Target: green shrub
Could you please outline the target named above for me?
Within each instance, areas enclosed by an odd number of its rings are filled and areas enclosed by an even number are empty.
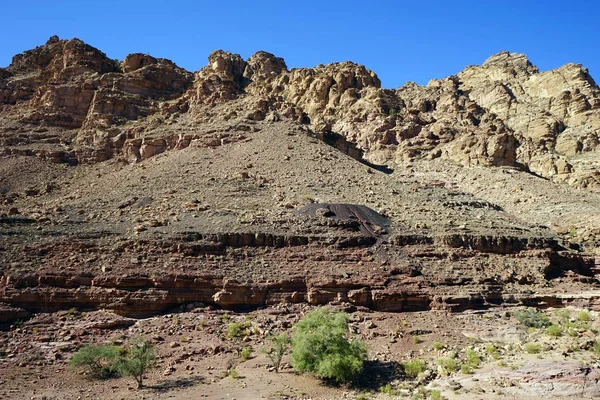
[[[468,365],[467,364],[463,364],[460,366],[460,370],[462,374],[469,375],[473,373],[473,372],[472,368]]]
[[[270,340],[271,342],[271,347],[267,350],[262,350],[265,352],[276,372],[279,372],[280,367],[283,356],[289,351],[290,345],[290,339],[288,335],[282,332],[279,336],[271,336]]]
[[[245,360],[247,360],[251,358],[252,349],[249,347],[247,347],[243,349],[240,354],[242,359]]]
[[[485,346],[485,351],[487,355],[495,360],[498,360],[500,357],[500,355],[496,346],[490,344]]]
[[[154,368],[157,354],[156,346],[145,339],[141,338],[136,338],[133,342],[127,349],[119,364],[119,369],[122,375],[130,376],[134,378],[138,385],[138,389],[143,387],[143,375],[150,369]]]
[[[527,327],[536,328],[546,328],[551,324],[548,317],[544,313],[537,311],[533,309],[527,309],[521,312],[517,310],[514,314],[518,321]]]
[[[582,311],[578,313],[577,318],[578,320],[582,322],[586,322],[590,321],[590,316],[588,312]]]
[[[123,350],[118,346],[112,345],[101,345],[92,343],[83,347],[73,355],[70,361],[71,367],[83,370],[95,378],[104,379],[110,378],[118,375],[120,358]]]
[[[592,347],[592,351],[597,354],[600,354],[600,342],[596,340],[593,344]]]
[[[475,369],[479,368],[481,363],[481,359],[473,349],[468,349],[466,354],[467,358],[467,363],[469,367]]]
[[[562,334],[562,327],[558,325],[554,324],[546,328],[546,334],[550,336],[556,337],[560,337]]]
[[[227,332],[227,336],[232,339],[238,339],[248,334],[248,324],[245,323],[233,322],[228,326]]]
[[[442,343],[435,341],[432,344],[432,348],[435,350],[439,351],[443,349],[444,347],[444,345]]]
[[[442,400],[442,396],[440,391],[434,389],[429,392],[429,396],[431,400]]]
[[[414,344],[419,344],[423,342],[423,340],[417,335],[413,335],[412,338]]]
[[[366,346],[358,340],[351,341],[347,339],[348,327],[348,314],[340,312],[334,312],[325,308],[321,308],[307,314],[293,327],[294,331],[292,338],[293,351],[291,357],[295,368],[301,372],[312,372],[322,379],[332,380],[339,383],[351,381],[361,373],[366,355]]]
[[[443,368],[444,371],[448,373],[454,372],[458,369],[458,365],[455,359],[451,358],[446,358],[444,359],[439,359],[438,361],[438,365]]]
[[[426,369],[426,364],[424,360],[416,359],[418,360],[413,360],[408,362],[403,365],[404,372],[407,378],[414,379],[421,373]]]
[[[397,389],[396,391],[389,383],[387,385],[381,386],[379,390],[380,392],[389,396],[396,396],[398,393]]]
[[[529,354],[536,354],[540,353],[541,349],[541,345],[540,344],[530,343],[526,343],[524,347],[524,351]]]

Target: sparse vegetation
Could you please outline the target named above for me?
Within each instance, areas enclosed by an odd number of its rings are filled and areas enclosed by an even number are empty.
[[[410,379],[415,379],[421,373],[426,370],[426,364],[424,360],[416,359],[418,360],[413,360],[408,362],[403,365],[404,372],[406,377]]]
[[[582,322],[586,322],[590,321],[590,317],[589,313],[585,311],[580,311],[577,316],[577,320]]]
[[[429,391],[429,396],[431,400],[442,400],[442,396],[440,391],[434,389]]]
[[[444,345],[442,343],[435,341],[432,344],[432,348],[435,350],[439,351],[443,349],[444,347]]]
[[[561,326],[556,324],[553,324],[546,328],[546,334],[553,337],[559,337],[563,334],[562,333],[563,330]]]
[[[541,349],[541,345],[540,344],[532,343],[528,343],[524,345],[524,351],[529,354],[536,354],[540,353]]]
[[[460,370],[462,374],[469,375],[473,373],[472,369],[473,368],[466,364],[462,364],[460,367]]]
[[[228,327],[227,332],[227,336],[231,339],[237,339],[241,338],[249,333],[248,329],[250,325],[248,322],[240,323],[242,322],[232,322]]]
[[[477,353],[472,349],[468,349],[466,353],[467,361],[467,365],[471,368],[476,369],[480,367],[481,363],[481,359]]]
[[[364,344],[356,339],[352,341],[347,338],[348,330],[348,314],[339,312],[334,312],[325,308],[321,308],[307,314],[295,325],[292,340],[293,351],[291,356],[296,369],[301,372],[312,372],[321,379],[331,380],[340,383],[351,381],[362,372],[364,361],[366,357],[366,348]]]
[[[133,342],[126,350],[124,355],[119,362],[119,369],[122,375],[130,376],[134,378],[139,388],[143,388],[143,382],[144,374],[150,369],[154,368],[157,354],[157,350],[155,346],[147,340],[142,338],[136,338]]]
[[[252,350],[250,347],[246,347],[241,351],[240,355],[243,360],[247,360],[251,358]]]
[[[514,314],[518,321],[527,327],[540,329],[545,328],[551,325],[549,317],[542,312],[537,311],[533,309],[527,309],[523,311],[516,311]]]
[[[458,365],[456,360],[452,358],[444,358],[438,360],[438,364],[446,374],[454,372],[458,369]]]
[[[276,372],[279,372],[280,366],[284,355],[289,351],[291,343],[289,336],[284,333],[282,333],[277,336],[272,336],[270,339],[271,343],[271,347],[267,350],[268,349],[262,350],[265,352]]]
[[[497,360],[500,358],[500,354],[496,346],[492,345],[486,345],[485,347],[485,351],[488,356],[495,360]]]
[[[388,383],[388,384],[381,386],[379,390],[380,392],[389,396],[396,396],[398,393],[398,391],[391,386],[392,385]]]
[[[91,343],[84,346],[74,354],[70,361],[71,368],[82,370],[94,378],[103,379],[118,376],[120,359],[123,351],[121,347],[113,345],[104,345]]]

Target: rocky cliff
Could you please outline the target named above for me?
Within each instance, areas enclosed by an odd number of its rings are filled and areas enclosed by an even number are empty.
[[[280,302],[322,304],[335,302],[388,311],[491,307],[498,303],[556,305],[576,300],[597,307],[594,251],[600,246],[597,143],[600,130],[600,90],[583,67],[571,64],[542,74],[521,54],[500,53],[453,76],[420,86],[410,82],[396,90],[383,89],[375,73],[351,61],[290,70],[282,59],[262,51],[247,59],[221,50],[210,53],[208,65],[192,74],[170,61],[136,53],[119,62],[77,39],[61,40],[54,36],[44,45],[18,55],[0,73],[0,235],[0,303],[7,321],[25,312],[75,307],[107,308],[130,315],[147,315],[195,301],[227,308],[257,307]]]
[[[170,61],[132,53],[121,62],[109,59],[100,51],[76,39],[63,40],[53,37],[45,45],[15,56],[11,65],[0,71],[0,101],[5,124],[23,123],[75,130],[55,150],[67,153],[63,158],[87,162],[119,157],[135,162],[169,149],[182,148],[200,137],[180,133],[177,137],[160,132],[159,125],[185,119],[203,123],[241,116],[249,120],[291,120],[305,125],[319,135],[339,135],[369,162],[401,168],[414,160],[439,158],[467,166],[511,166],[521,168],[547,178],[581,187],[597,187],[598,179],[595,153],[600,125],[600,90],[585,68],[574,63],[541,74],[524,55],[505,52],[492,56],[480,66],[470,66],[456,75],[420,86],[410,82],[396,90],[382,89],[375,73],[362,66],[349,62],[288,70],[284,60],[265,52],[258,52],[246,60],[235,54],[215,50],[209,57],[209,64],[192,75]],[[11,126],[16,131],[3,131],[3,152],[18,151],[23,141],[16,138],[19,126]],[[25,140],[37,145],[40,140],[32,137]]]

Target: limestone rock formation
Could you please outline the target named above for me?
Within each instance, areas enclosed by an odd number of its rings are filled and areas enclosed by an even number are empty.
[[[582,187],[595,187],[599,185],[598,162],[593,155],[598,147],[600,124],[600,90],[585,68],[574,63],[541,74],[523,54],[502,52],[491,57],[480,66],[470,66],[456,75],[421,86],[409,82],[396,90],[383,89],[375,73],[362,66],[349,62],[288,70],[284,60],[266,52],[258,52],[245,61],[239,55],[217,50],[210,54],[207,66],[192,75],[169,61],[138,53],[130,54],[121,63],[109,59],[101,52],[77,39],[63,40],[53,37],[45,45],[15,56],[10,66],[0,70],[0,100],[3,115],[13,121],[75,129],[75,154],[80,162],[100,161],[116,156],[134,163],[169,149],[187,147],[194,137],[167,137],[157,132],[157,123],[179,116],[201,122],[242,116],[250,120],[290,120],[305,124],[319,136],[337,135],[372,164],[403,165],[419,159],[441,159],[467,166],[512,166],[527,170],[544,177]],[[226,111],[213,112],[214,107],[226,107]]]

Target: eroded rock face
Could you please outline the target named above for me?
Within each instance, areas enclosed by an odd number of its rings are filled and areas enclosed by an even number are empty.
[[[289,70],[284,60],[261,50],[245,61],[239,55],[219,50],[209,54],[207,66],[192,75],[169,61],[138,53],[130,54],[120,63],[77,39],[63,40],[53,37],[44,45],[16,56],[8,68],[0,69],[0,104],[4,104],[2,114],[28,124],[43,124],[77,130],[77,154],[97,154],[79,161],[92,162],[117,157],[136,162],[167,150],[185,148],[193,139],[179,140],[163,137],[167,144],[159,151],[140,151],[135,142],[146,137],[148,131],[156,131],[162,122],[182,117],[199,123],[240,118],[273,121],[287,119],[305,124],[320,137],[337,134],[369,163],[402,166],[415,160],[440,159],[467,166],[511,166],[525,169],[547,178],[581,187],[600,185],[599,164],[594,155],[598,147],[600,126],[600,90],[585,68],[572,64],[542,73],[522,54],[502,52],[491,57],[480,66],[469,66],[456,75],[421,86],[409,82],[396,90],[382,89],[376,73],[350,61]],[[151,140],[161,139],[153,133]]]

